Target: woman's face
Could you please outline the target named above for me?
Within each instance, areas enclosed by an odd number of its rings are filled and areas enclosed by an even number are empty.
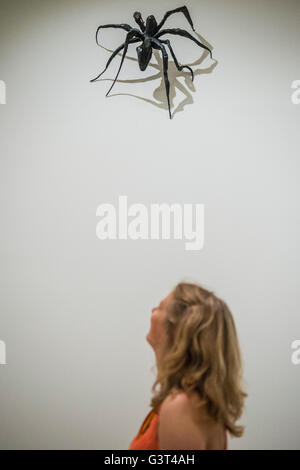
[[[157,354],[164,345],[166,341],[166,337],[165,322],[167,314],[167,307],[172,299],[172,292],[166,297],[160,301],[159,305],[153,308],[151,318],[151,324],[150,329],[146,337],[146,338],[149,343]]]

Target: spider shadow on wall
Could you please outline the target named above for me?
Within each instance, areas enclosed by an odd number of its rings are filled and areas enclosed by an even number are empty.
[[[159,108],[168,110],[168,104],[165,90],[165,86],[163,76],[163,62],[159,51],[153,50],[154,55],[157,63],[149,62],[149,65],[158,72],[148,77],[136,79],[125,80],[117,79],[116,83],[140,83],[152,81],[160,78],[161,80],[160,85],[153,91],[153,100],[129,93],[114,93],[107,96],[108,99],[117,96],[130,96],[142,100]],[[176,113],[183,111],[185,106],[193,103],[194,101],[191,92],[195,92],[195,88],[194,83],[191,79],[190,72],[183,71],[179,71],[173,61],[169,60],[168,75],[170,83],[170,104],[173,109],[174,100],[177,89],[185,96],[172,113],[172,119]],[[212,73],[218,62],[218,61],[214,59],[213,63],[206,68],[200,68],[194,69],[194,76],[198,76],[204,74]],[[188,64],[179,62],[183,65],[187,65],[191,67],[201,65],[209,54],[205,49],[198,60]],[[200,34],[194,33],[198,36],[199,40],[212,49],[210,44],[202,38]],[[136,58],[128,56],[125,59],[139,62]],[[113,81],[115,78],[105,78],[98,81]],[[113,52],[114,51],[102,46],[101,47],[109,52]],[[184,84],[179,80],[180,76],[184,78]],[[117,55],[122,57],[122,52]]]

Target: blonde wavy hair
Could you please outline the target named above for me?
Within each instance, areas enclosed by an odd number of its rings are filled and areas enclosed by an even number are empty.
[[[149,405],[156,410],[168,395],[175,390],[180,390],[187,393],[196,391],[199,397],[199,408],[204,405],[208,414],[216,421],[224,423],[226,428],[232,436],[239,437],[243,435],[245,426],[235,424],[242,414],[244,405],[244,400],[248,395],[242,388],[242,361],[240,348],[235,325],[232,315],[226,303],[211,292],[199,285],[186,282],[179,282],[172,292],[171,301],[167,307],[166,326],[167,339],[152,390],[153,394]],[[160,391],[156,391],[156,386],[160,384]]]

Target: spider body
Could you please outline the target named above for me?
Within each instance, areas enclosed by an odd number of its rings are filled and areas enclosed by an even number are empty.
[[[138,57],[138,61],[140,70],[142,71],[146,70],[147,67],[151,59],[152,55],[152,45],[150,37],[146,37],[143,42],[142,45],[137,47],[136,49]]]
[[[117,79],[127,52],[129,44],[133,44],[141,41],[143,43],[136,47],[139,67],[141,71],[145,71],[152,57],[153,48],[161,51],[163,62],[163,72],[167,98],[168,104],[169,116],[171,120],[169,92],[170,86],[168,76],[168,54],[165,46],[167,46],[177,68],[180,71],[185,68],[190,70],[192,81],[194,77],[193,70],[187,65],[180,65],[176,57],[169,40],[159,39],[165,34],[178,35],[189,39],[193,41],[202,48],[209,51],[211,58],[212,54],[211,49],[195,38],[187,31],[179,28],[161,29],[168,17],[173,14],[179,12],[183,13],[193,30],[195,31],[194,26],[187,7],[183,6],[167,12],[159,24],[153,15],[148,16],[145,23],[140,12],[135,12],[133,16],[140,29],[134,28],[127,24],[111,24],[101,25],[97,28],[96,35],[96,43],[98,44],[98,34],[101,28],[119,28],[127,31],[125,42],[118,47],[112,54],[108,60],[105,68],[98,76],[91,80],[91,82],[96,81],[107,69],[114,57],[123,49],[121,62],[116,76],[111,86],[106,95],[107,96],[113,87]]]

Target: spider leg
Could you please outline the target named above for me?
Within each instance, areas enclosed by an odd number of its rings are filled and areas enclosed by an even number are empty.
[[[108,60],[104,70],[96,77],[94,79],[90,80],[90,82],[94,82],[95,81],[106,71],[114,57],[125,47],[125,43],[124,43],[116,49],[112,54]],[[135,43],[141,40],[140,38],[135,38],[131,40],[130,39],[129,44]]]
[[[133,29],[130,25],[126,24],[108,24],[104,25],[101,25],[97,28],[96,33],[96,41],[98,45],[100,45],[98,41],[98,34],[100,29],[107,28],[120,28],[125,30],[128,32],[129,32]]]
[[[161,40],[160,42],[164,44],[167,44],[171,53],[172,56],[175,64],[178,70],[181,71],[185,68],[186,68],[191,72],[192,80],[193,82],[194,78],[194,74],[192,68],[187,65],[181,65],[179,64],[174,52],[172,48],[169,40]]]
[[[163,69],[165,86],[168,104],[169,116],[171,120],[170,100],[169,97],[170,85],[167,72],[168,70],[168,55],[166,50],[163,44],[158,40],[152,37],[151,42],[153,43],[161,50],[163,59]]]
[[[146,27],[144,21],[140,12],[135,12],[134,15],[133,15],[136,22],[140,27],[142,32],[145,32]]]
[[[186,38],[190,39],[196,43],[198,45],[206,50],[210,52],[210,56],[212,59],[212,53],[210,49],[205,45],[192,36],[191,34],[184,30],[179,28],[176,28],[172,29],[166,29],[159,31],[161,32],[156,33],[154,37],[158,39],[158,38],[164,34],[170,34],[182,36]]]
[[[192,19],[191,18],[188,10],[186,6],[183,6],[167,12],[166,13],[163,18],[161,22],[159,24],[157,28],[157,32],[159,31],[169,16],[173,14],[178,12],[182,12],[185,16],[187,20],[192,28],[193,31],[195,31]]]
[[[127,52],[129,43],[132,37],[135,35],[139,36],[139,39],[143,39],[143,35],[142,34],[139,30],[135,29],[132,29],[132,30],[128,32],[126,38],[124,46],[124,49],[121,61],[118,72],[110,88],[106,94],[107,97],[109,93],[113,87],[117,79],[124,61],[125,56]]]

